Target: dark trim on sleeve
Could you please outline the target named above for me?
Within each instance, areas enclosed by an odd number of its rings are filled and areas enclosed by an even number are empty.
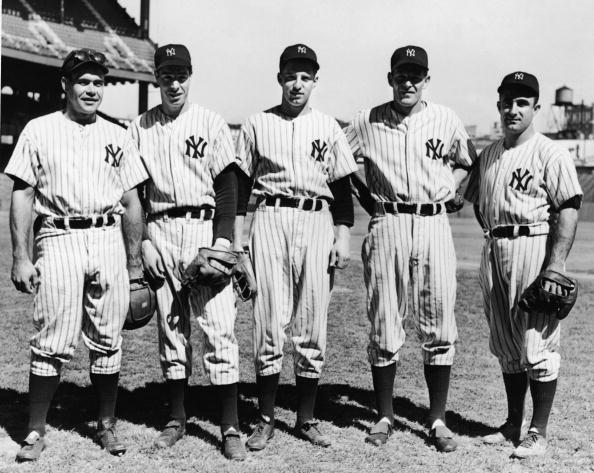
[[[330,209],[333,219],[334,225],[344,225],[348,227],[352,227],[354,223],[354,211],[350,185],[350,174],[328,184],[334,198],[333,202],[330,205]]]
[[[225,168],[215,179],[213,185],[215,196],[215,214],[213,222],[213,242],[218,238],[224,238],[230,241],[233,241],[233,230],[237,206],[238,188],[236,172],[233,169],[234,163]]]

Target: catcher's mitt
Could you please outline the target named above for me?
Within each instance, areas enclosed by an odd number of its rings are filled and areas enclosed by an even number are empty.
[[[464,198],[457,192],[456,192],[453,198],[445,202],[446,212],[449,213],[455,213],[459,211],[463,208],[464,204]]]
[[[234,288],[237,295],[244,301],[251,299],[256,293],[256,282],[249,251],[245,250],[236,252],[238,261],[234,269],[233,278]]]
[[[199,249],[197,255],[187,267],[180,265],[181,273],[181,281],[183,285],[188,286],[196,285],[203,286],[218,287],[225,286],[230,280],[233,274],[234,268],[238,261],[238,257],[235,251],[220,250],[203,247]]]
[[[144,278],[140,278],[130,280],[130,299],[129,308],[123,328],[127,330],[133,330],[142,327],[148,323],[154,315],[156,308],[156,294]]]
[[[552,270],[545,270],[538,276],[532,284],[525,289],[518,303],[520,309],[530,312],[551,312],[555,314],[558,319],[563,319],[569,314],[576,301],[578,293],[578,286],[576,280],[562,273]],[[555,283],[563,289],[563,295],[554,294],[544,289],[546,281]]]

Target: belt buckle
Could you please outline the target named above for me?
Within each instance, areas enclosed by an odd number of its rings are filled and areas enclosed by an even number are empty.
[[[317,202],[313,199],[305,198],[301,199],[300,200],[300,208],[305,211],[307,211],[316,210],[316,206]]]
[[[519,236],[520,230],[520,226],[518,225],[514,225],[513,228],[513,234],[512,232],[513,238],[517,238]]]
[[[417,203],[413,204],[415,205],[415,214],[420,216],[421,214],[421,212],[422,204],[417,202]]]
[[[64,218],[63,216],[64,229],[69,231],[70,229],[70,221],[69,216],[65,216]]]

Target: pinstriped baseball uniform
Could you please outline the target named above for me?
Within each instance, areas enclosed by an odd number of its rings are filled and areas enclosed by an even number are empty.
[[[408,311],[407,288],[410,280],[412,288],[412,310],[423,353],[424,363],[432,365],[452,365],[457,331],[454,313],[456,286],[456,258],[449,223],[445,213],[430,216],[385,213],[376,203],[376,211],[370,222],[369,232],[364,240],[362,252],[367,290],[367,307],[371,330],[368,352],[371,365],[385,366],[397,360],[399,350],[405,339],[403,323]],[[460,119],[448,108],[424,101],[422,111],[401,119],[389,102],[356,115],[346,132],[354,156],[364,158],[367,185],[376,202],[413,203],[417,204],[445,202],[453,196],[456,188],[451,165],[471,166],[472,161],[468,148],[468,136]]]
[[[329,258],[334,239],[332,219],[326,202],[334,198],[327,184],[357,171],[357,167],[343,132],[334,118],[315,110],[292,119],[283,117],[279,107],[250,116],[242,128],[236,145],[239,165],[246,174],[254,179],[253,193],[260,198],[277,197],[325,199],[321,210],[303,210],[299,208],[268,206],[262,201],[256,210],[250,230],[250,246],[257,283],[257,295],[254,302],[254,352],[257,375],[267,376],[281,372],[286,328],[290,328],[295,350],[294,362],[296,376],[319,378],[323,364],[326,345],[326,323],[332,276],[328,270]]]
[[[203,363],[212,384],[235,384],[238,380],[238,345],[233,331],[236,312],[234,295],[230,285],[220,292],[204,286],[191,294],[181,287],[179,272],[181,263],[188,265],[202,246],[212,247],[213,232],[212,221],[186,217],[171,218],[158,213],[175,208],[188,207],[215,206],[213,181],[224,168],[236,161],[230,129],[219,115],[196,104],[189,104],[188,108],[175,118],[165,115],[158,106],[144,113],[131,124],[128,134],[132,159],[128,160],[122,171],[122,183],[132,187],[146,181],[146,210],[148,214],[148,231],[151,241],[162,258],[166,268],[166,282],[157,292],[160,357],[165,379],[181,379],[190,377],[192,348],[190,344],[191,319],[196,316],[203,331],[205,345]]]
[[[559,320],[553,314],[525,313],[517,307],[517,302],[525,288],[531,284],[542,270],[548,255],[549,223],[551,213],[569,199],[582,194],[574,164],[568,152],[543,135],[537,133],[527,141],[515,148],[505,149],[503,138],[487,147],[480,155],[478,165],[472,174],[465,197],[479,206],[480,213],[488,229],[510,225],[527,225],[532,227],[531,236],[519,236],[515,238],[487,238],[483,249],[480,273],[480,281],[483,293],[484,306],[490,329],[490,349],[498,359],[504,373],[518,373],[527,368],[531,378],[544,382],[557,379],[560,362],[559,346],[560,332]]]
[[[34,323],[38,333],[31,339],[31,373],[41,376],[56,376],[62,364],[72,358],[82,329],[83,339],[90,351],[91,373],[110,374],[119,371],[121,356],[121,331],[128,308],[129,290],[125,251],[119,223],[122,210],[120,202],[123,192],[119,174],[125,130],[97,116],[95,123],[83,126],[65,117],[62,112],[56,112],[30,121],[21,134],[5,173],[22,180],[35,189],[35,211],[39,214],[41,223],[35,232],[34,263],[40,275],[40,285],[34,298]],[[84,229],[57,229],[52,219],[67,217],[97,217],[115,214],[116,225]]]

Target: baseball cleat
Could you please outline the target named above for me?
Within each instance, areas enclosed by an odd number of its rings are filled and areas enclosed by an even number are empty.
[[[521,433],[521,426],[514,426],[511,422],[507,421],[498,428],[497,432],[483,436],[482,441],[487,444],[497,444],[507,442],[511,442],[516,445],[519,441]]]
[[[254,431],[247,441],[246,445],[249,450],[257,451],[262,450],[266,447],[267,443],[274,437],[274,420],[270,422],[266,422],[264,419],[260,419]]]
[[[328,437],[323,434],[322,433],[319,428],[319,422],[311,420],[295,426],[295,435],[299,438],[306,440],[315,445],[323,447],[328,447],[332,444]]]
[[[240,435],[234,428],[229,428],[223,435],[223,453],[225,457],[230,460],[237,461],[243,461],[247,458],[247,453],[244,445],[241,440]]]
[[[454,436],[450,429],[443,425],[438,425],[430,430],[429,437],[430,443],[434,445],[439,452],[451,452],[457,450],[457,442],[455,441]]]
[[[107,451],[114,456],[121,456],[126,452],[127,448],[123,443],[118,440],[115,430],[116,422],[116,418],[106,418],[98,421],[96,437],[97,442]]]
[[[530,457],[539,456],[546,454],[547,442],[545,437],[537,432],[530,430],[526,436],[513,452],[511,456],[513,458],[522,459]]]
[[[42,436],[36,431],[31,431],[21,444],[21,448],[17,454],[15,460],[19,462],[37,461],[40,457],[41,453],[46,447],[44,436]]]
[[[383,421],[379,421],[370,429],[369,434],[365,437],[365,442],[371,444],[375,446],[380,446],[386,443],[388,439],[393,433],[393,426],[388,422]]]
[[[180,420],[171,419],[166,425],[164,429],[160,434],[154,444],[158,448],[168,448],[172,446],[185,435],[185,422],[179,421]]]

